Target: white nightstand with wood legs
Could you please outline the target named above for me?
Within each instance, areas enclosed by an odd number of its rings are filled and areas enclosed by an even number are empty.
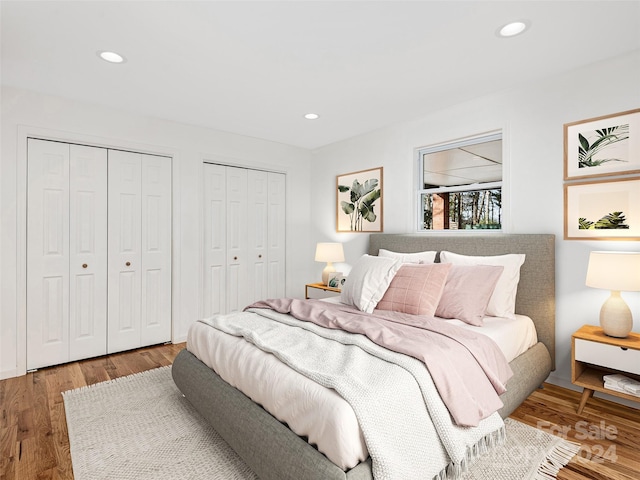
[[[603,376],[610,374],[620,374],[640,381],[640,334],[632,332],[625,338],[610,337],[604,334],[600,326],[585,325],[572,335],[572,355],[571,359],[572,373],[572,383],[584,388],[581,400],[577,410],[577,414],[581,414],[588,400],[596,391],[638,402],[640,402],[640,397],[605,388]]]

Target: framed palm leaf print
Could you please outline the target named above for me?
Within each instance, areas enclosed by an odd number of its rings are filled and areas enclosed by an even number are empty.
[[[623,112],[570,123],[564,125],[564,179],[568,180],[582,178],[640,173],[640,108]]]
[[[564,185],[565,208],[564,235],[565,240],[640,240],[640,177],[629,177],[620,179],[578,182]]]
[[[383,167],[373,169],[350,173],[337,176],[337,232],[383,232],[382,190]]]

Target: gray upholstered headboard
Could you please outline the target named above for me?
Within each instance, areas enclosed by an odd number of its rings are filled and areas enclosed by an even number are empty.
[[[530,317],[535,323],[539,341],[545,344],[551,356],[553,369],[555,369],[555,235],[547,234],[436,235],[412,234],[370,234],[369,254],[377,255],[380,248],[398,252],[409,253],[431,250],[440,251],[444,250],[467,255],[496,255],[510,253],[522,253],[526,255],[525,261],[522,266],[516,301],[516,312]]]

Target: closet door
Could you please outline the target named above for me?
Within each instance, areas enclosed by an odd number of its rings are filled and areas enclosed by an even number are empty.
[[[73,145],[57,142],[28,139],[27,271],[27,368],[31,369],[106,354],[106,317],[107,304],[106,266],[107,216],[106,149]]]
[[[69,144],[29,139],[28,149],[27,236],[27,370],[69,361],[69,353]]]
[[[226,313],[226,265],[227,261],[226,248],[226,167],[219,165],[203,164],[204,178],[204,277],[203,281],[204,291],[203,315],[205,318],[217,314]]]
[[[142,283],[141,320],[141,345],[150,345],[170,341],[171,337],[171,158],[148,155],[141,155],[142,174],[141,195],[142,204],[141,231],[142,238],[141,245],[142,262],[141,279]]]
[[[70,145],[70,228],[69,243],[70,261],[69,265],[70,277],[69,333],[70,337],[69,354],[69,361],[106,354],[107,306],[107,149],[75,145]]]
[[[204,164],[204,246],[203,313],[205,317],[237,311],[258,300],[285,296],[285,175],[281,174],[219,165]]]
[[[140,154],[121,151],[110,150],[108,154],[108,219],[109,223],[108,248],[109,263],[108,276],[108,352],[111,353],[134,348],[140,346],[142,271],[141,236],[141,178],[142,174]]]
[[[267,172],[254,170],[248,170],[248,215],[247,219],[248,233],[248,295],[247,300],[248,304],[261,300],[269,298],[267,293],[268,277],[268,238],[269,196],[268,189],[269,185]]]
[[[247,272],[248,259],[247,254],[247,204],[247,183],[248,177],[246,169],[231,167],[226,167],[227,218],[226,225],[227,284],[226,311],[228,313],[242,310],[248,303]]]
[[[108,211],[109,224],[108,321],[108,352],[112,353],[171,340],[171,160],[167,158],[121,151],[109,150],[109,182]]]
[[[267,298],[280,298],[285,297],[285,270],[286,250],[285,246],[286,230],[285,206],[286,190],[286,176],[283,174],[268,172],[268,249],[267,253],[268,261],[268,265]]]
[[[248,170],[248,229],[249,233],[248,262],[248,303],[269,298],[279,298],[285,295],[285,175],[271,172]]]

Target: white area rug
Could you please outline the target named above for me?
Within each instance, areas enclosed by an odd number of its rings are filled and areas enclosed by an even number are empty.
[[[165,367],[63,393],[75,480],[180,480],[184,479],[251,480],[258,478],[252,472],[179,392],[171,377],[170,367]],[[493,480],[549,479],[578,452],[579,446],[513,420],[507,419],[507,442],[476,461],[462,478],[466,480]]]

